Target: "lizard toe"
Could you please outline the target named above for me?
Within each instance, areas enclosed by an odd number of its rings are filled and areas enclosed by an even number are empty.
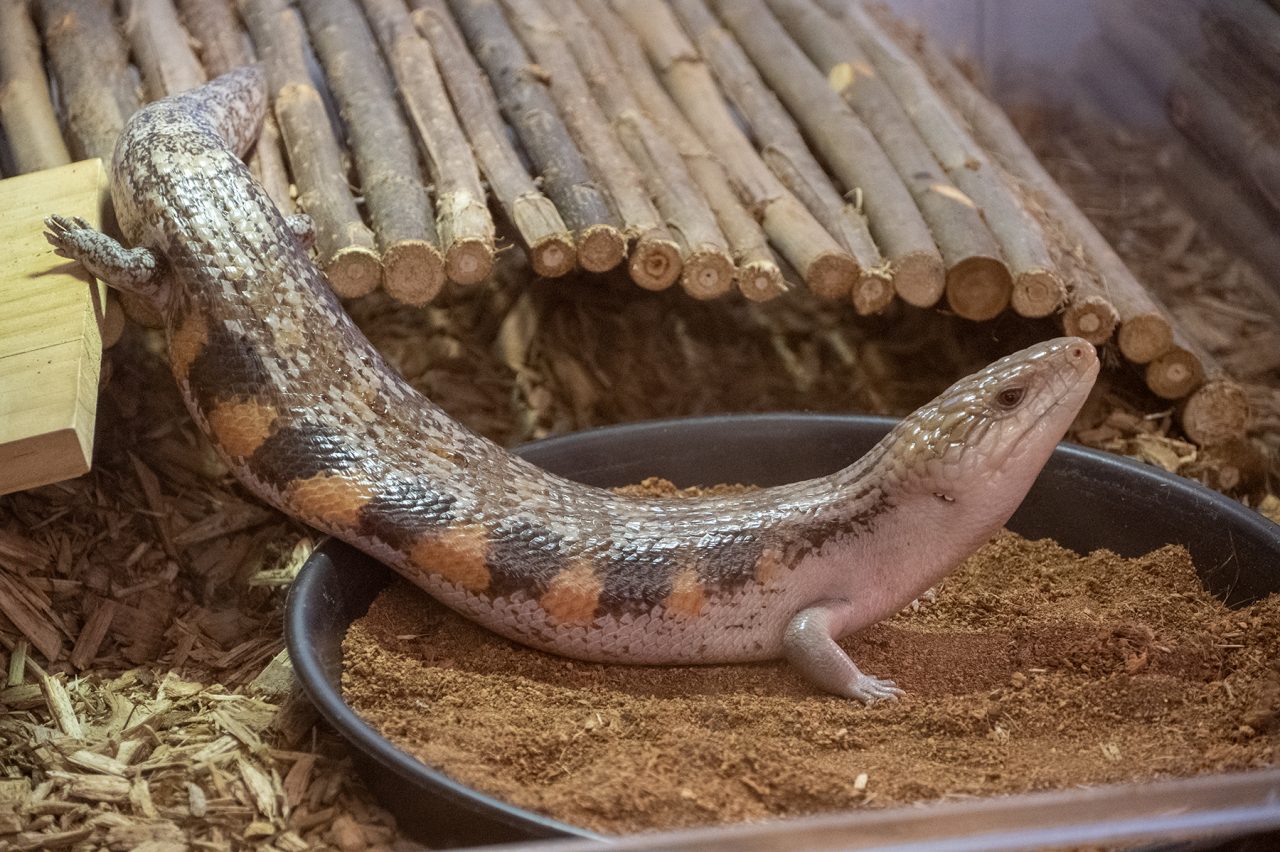
[[[894,681],[861,674],[850,686],[849,692],[850,696],[862,701],[866,704],[871,704],[883,701],[895,701],[905,693]]]

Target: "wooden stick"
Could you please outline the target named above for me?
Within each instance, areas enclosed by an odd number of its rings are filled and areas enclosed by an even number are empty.
[[[1167,185],[1180,195],[1185,207],[1223,242],[1248,261],[1268,280],[1280,282],[1280,243],[1274,236],[1280,229],[1280,219],[1254,193],[1247,193],[1238,181],[1224,173],[1185,141],[1175,139],[1156,153],[1155,162]],[[1136,113],[1136,105],[1150,97],[1150,91],[1132,64],[1104,42],[1099,44],[1101,50],[1092,52],[1090,65],[1082,69],[1081,77],[1087,91],[1110,119],[1121,124],[1159,122],[1161,115],[1160,108],[1152,104],[1147,114]],[[1280,321],[1280,285],[1257,292],[1272,314]]]
[[[1090,293],[1078,284],[1081,278],[1072,278],[1071,282],[1073,286],[1069,289],[1068,301],[1061,314],[1062,325],[1065,333],[1083,338],[1096,345],[1101,345],[1112,338],[1119,323],[1119,314],[1111,300],[1097,293]],[[1092,282],[1092,286],[1100,290],[1105,286],[1099,282]]]
[[[297,207],[293,194],[293,186],[289,173],[282,134],[274,110],[268,110],[255,145],[249,156],[248,165],[277,207],[286,215],[296,213]]]
[[[745,201],[762,216],[764,231],[783,257],[797,269],[808,287],[816,294],[829,298],[847,298],[861,271],[855,259],[845,251],[802,204],[773,175],[735,121],[721,97],[711,74],[679,27],[667,4],[613,0],[613,8],[636,32],[670,93],[708,148],[717,152]]]
[[[459,284],[475,284],[488,278],[494,263],[494,223],[487,206],[479,171],[470,146],[454,114],[428,42],[417,31],[402,0],[363,0],[364,10],[394,74],[402,102],[422,144],[436,190],[437,212],[436,224],[444,254],[445,276]]]
[[[886,307],[893,299],[890,268],[873,239],[865,218],[856,206],[847,204],[813,156],[791,117],[761,79],[748,56],[710,12],[703,0],[672,0],[672,8],[729,97],[747,121],[762,158],[774,174],[857,261],[862,274],[851,285],[851,298],[862,313],[874,313]]]
[[[939,180],[949,183],[891,96],[887,103],[899,116],[886,109],[859,110],[860,121],[847,114],[849,106],[860,106],[848,96],[856,90],[851,86],[840,93],[835,76],[823,81],[817,71],[828,69],[827,59],[817,47],[840,53],[851,45],[849,38],[817,9],[807,4],[778,4],[772,10],[818,66],[815,70],[789,43],[784,55],[770,60],[769,66],[784,77],[785,89],[779,92],[795,101],[792,107],[808,126],[825,158],[831,147],[841,147],[837,155],[850,179],[854,179],[851,166],[868,165],[851,159],[854,152],[845,150],[832,140],[848,128],[864,147],[868,142],[868,129],[876,134],[870,143],[884,150],[873,153],[870,161],[889,159],[897,170],[900,185],[918,211],[901,208],[905,228],[892,221],[893,208],[875,204],[872,187],[859,186],[863,203],[878,215],[871,217],[872,232],[893,261],[895,289],[906,303],[925,308],[936,304],[945,290],[945,268],[931,232],[955,233],[956,229],[943,226],[956,204],[958,193],[944,194],[931,190]],[[870,98],[885,96],[881,84],[876,91],[861,85],[855,88],[860,96],[865,90]],[[811,17],[821,25],[822,35],[813,38],[808,31]],[[961,207],[960,220],[979,219],[975,212]],[[901,192],[890,184],[888,192],[901,205]],[[914,167],[905,171],[901,163],[912,159]],[[752,38],[758,50],[764,50],[762,39]],[[841,93],[849,105],[835,106]],[[816,101],[804,94],[804,88],[810,88]],[[887,126],[895,118],[899,118],[897,127]],[[889,184],[881,175],[875,175],[882,184]],[[793,72],[802,79],[788,79]],[[828,94],[828,82],[836,92]],[[843,58],[828,64],[835,67]]]
[[[1187,396],[1203,384],[1206,379],[1206,355],[1200,347],[1175,329],[1173,346],[1146,365],[1144,376],[1147,386],[1156,395],[1168,400],[1178,400]]]
[[[251,45],[238,21],[232,0],[177,0],[179,14],[186,31],[194,36],[196,43],[196,50],[208,76],[214,78],[253,61]]]
[[[135,61],[141,72],[146,100],[155,100],[200,86],[208,80],[205,72],[191,48],[187,32],[183,27],[171,0],[120,0],[120,9],[124,18],[123,27]],[[161,327],[163,319],[150,303],[131,294],[121,293],[118,298],[130,318],[147,327]]]
[[[1124,118],[1137,120],[1145,112],[1157,121],[1163,121],[1159,107],[1150,102],[1150,94],[1143,83],[1132,75],[1123,73],[1123,63],[1104,42],[1098,41],[1083,48],[1080,75],[1084,88],[1095,96],[1104,107],[1118,109]],[[1109,340],[1119,322],[1119,315],[1109,300],[1097,295],[1081,296],[1087,290],[1076,280],[1085,276],[1092,289],[1098,293],[1104,292],[1105,286],[1093,268],[1087,265],[1081,248],[1079,256],[1070,251],[1059,255],[1059,262],[1070,282],[1068,303],[1060,316],[1065,330],[1099,344]],[[1094,340],[1089,336],[1096,333],[1102,340]]]
[[[128,51],[114,25],[109,3],[104,0],[38,0],[39,20],[53,74],[57,80],[71,156],[76,159],[96,157],[110,164],[116,141],[126,120],[140,106],[136,89],[128,72]],[[113,291],[107,295],[109,302],[117,303],[132,320],[146,327],[159,328],[164,324],[161,315],[147,302]]]
[[[1185,67],[1174,80],[1167,96],[1167,112],[1171,123],[1215,160],[1229,166],[1275,210],[1280,212],[1280,146],[1268,130],[1254,125],[1203,75],[1193,67]]]
[[[109,598],[99,599],[92,612],[86,620],[69,657],[69,661],[77,670],[84,670],[93,662],[110,627],[118,605],[115,600]]]
[[[1207,352],[1191,343],[1175,327],[1173,347],[1147,365],[1145,376],[1148,388],[1165,399],[1188,399],[1179,410],[1179,419],[1190,438],[1200,444],[1242,438],[1248,417],[1247,400],[1242,389],[1223,374],[1221,369]],[[1225,214],[1234,226],[1236,210],[1221,208],[1239,194],[1231,182],[1218,175],[1212,166],[1185,144],[1174,142],[1156,155],[1156,161],[1169,180],[1171,170],[1175,176],[1171,181],[1194,193],[1191,199],[1202,221],[1215,221]],[[1092,68],[1086,72],[1085,81],[1102,105],[1122,122],[1132,114],[1134,100],[1148,97],[1148,91],[1129,62],[1101,44],[1106,52],[1092,57],[1106,73],[1097,75]]]
[[[653,124],[644,113],[628,85],[622,69],[601,36],[573,0],[548,0],[547,8],[560,23],[578,67],[621,144],[639,170],[645,187],[668,223],[680,250],[683,267],[680,280],[683,288],[697,299],[711,299],[727,293],[733,286],[734,264],[725,238],[710,207],[699,192],[678,150]]]
[[[604,39],[618,63],[621,79],[635,98],[646,118],[663,132],[679,152],[690,175],[716,217],[737,263],[736,279],[739,290],[746,298],[756,301],[770,300],[785,291],[786,284],[761,227],[739,199],[719,158],[712,154],[658,80],[638,39],[622,20],[603,3],[592,0],[579,0],[578,7]],[[714,285],[706,284],[698,292],[714,291]],[[690,271],[692,261],[686,260],[686,274]],[[674,223],[680,221],[668,214]]]
[[[811,143],[846,189],[866,211],[871,233],[891,262],[895,287],[908,303],[927,307],[936,303],[944,290],[944,258],[956,267],[977,257],[973,245],[985,239],[984,252],[995,245],[976,211],[936,192],[913,199],[913,190],[904,184],[877,138],[828,83],[762,0],[750,0],[744,3],[717,3],[718,12],[777,94],[795,116]]]
[[[538,190],[506,133],[492,89],[470,53],[440,0],[415,0],[414,23],[430,43],[459,120],[492,191],[524,243],[535,274],[549,278],[563,276],[577,266],[577,252],[571,233],[553,203]]]
[[[1110,4],[1101,3],[1096,5],[1096,13],[1102,36],[1101,42],[1112,47],[1116,54],[1130,59],[1132,70],[1137,71],[1160,102],[1164,102],[1171,84],[1186,64],[1186,57],[1168,41],[1142,16],[1134,14],[1135,9],[1128,9]]]
[[[272,98],[298,189],[298,204],[315,222],[317,253],[335,293],[347,299],[368,294],[378,287],[382,271],[372,232],[364,225],[348,187],[341,146],[335,138],[329,116],[307,68],[306,37],[300,17],[286,0],[238,0],[238,8],[266,69]]]
[[[545,74],[549,91],[580,150],[608,191],[628,237],[635,240],[628,268],[633,281],[646,289],[659,290],[669,287],[680,277],[683,263],[678,245],[658,214],[642,183],[640,172],[625,151],[590,93],[589,88],[571,53],[566,52],[567,42],[556,21],[538,0],[503,0],[514,28]]]
[[[1096,305],[1113,307],[1120,320],[1119,346],[1125,357],[1137,364],[1147,364],[1173,346],[1172,328],[1166,312],[1136,279],[1100,233],[1044,169],[1002,110],[982,94],[931,41],[919,34],[913,36],[901,35],[897,41],[919,59],[933,82],[967,122],[977,141],[1001,160],[1006,170],[1036,194],[1038,203],[1055,222],[1056,227],[1085,253],[1101,277],[1102,286],[1095,290],[1090,278],[1078,276],[1063,322],[1068,333],[1088,337],[1086,329],[1078,329],[1069,322],[1072,308],[1090,298]],[[1087,311],[1079,316],[1094,319],[1106,327],[1106,315]]]
[[[444,266],[434,222],[434,211],[421,178],[421,169],[413,141],[396,99],[390,78],[370,29],[355,0],[304,0],[299,5],[343,119],[360,179],[360,185],[382,256],[384,289],[394,298],[409,305],[424,305],[439,293],[445,282]]]
[[[1201,4],[1195,0],[1179,0],[1171,3],[1164,0],[1126,0],[1130,13],[1150,23],[1183,53],[1185,61],[1193,57],[1200,58],[1205,49],[1213,46],[1213,41],[1204,30],[1201,21]],[[1095,44],[1104,40],[1092,39]]]
[[[683,269],[679,247],[662,220],[644,187],[641,174],[624,149],[599,106],[595,101],[557,22],[539,0],[503,0],[512,26],[545,75],[549,92],[580,150],[608,190],[628,237],[635,239],[628,270],[634,282],[648,290],[662,290],[674,284]]]
[[[791,117],[761,78],[747,55],[715,18],[702,0],[671,0],[670,7],[730,101],[745,120],[764,161],[787,189],[793,193],[838,242],[852,254],[863,270],[889,270],[859,210],[845,201],[823,168],[813,156]]]
[[[99,157],[109,164],[117,137],[127,119],[140,105],[129,81],[127,48],[114,27],[109,0],[38,0],[39,19],[51,66],[56,77],[73,159]]]
[[[1280,211],[1280,149],[1262,127],[1255,127],[1222,92],[1193,65],[1188,65],[1181,50],[1165,38],[1153,23],[1110,4],[1103,4],[1098,11],[1104,37],[1165,103],[1169,121],[1211,157],[1232,169],[1276,209]]]
[[[54,676],[42,675],[39,679],[40,688],[50,714],[63,734],[69,738],[78,740],[84,739],[83,727],[74,709],[70,697],[61,681]]]
[[[831,82],[875,132],[937,234],[953,201],[972,200],[991,231],[1012,274],[1011,306],[1022,316],[1038,317],[1050,315],[1065,301],[1066,288],[1054,264],[1044,232],[1035,218],[942,101],[918,67],[880,31],[867,31],[876,56],[889,70],[878,68],[855,36],[808,0],[770,0],[771,4]],[[938,180],[939,163],[950,180]]]
[[[28,13],[26,0],[0,0],[0,30],[4,35],[0,40],[0,121],[17,175],[70,163],[71,159],[54,112],[42,61],[39,36]]]
[[[980,217],[973,198],[953,185],[924,185],[915,197],[927,214],[947,267],[947,302],[957,314],[971,320],[990,320],[1008,307],[1012,293],[1012,278],[995,238]],[[867,20],[859,17],[860,9],[846,9],[847,32],[870,60],[872,76],[879,75],[897,98],[924,140],[952,179],[960,180],[949,158],[956,146],[945,111],[934,109],[933,93],[912,63],[899,51],[887,49]]]
[[[178,0],[178,7],[182,22],[188,33],[198,33],[197,52],[208,76],[213,78],[254,61],[252,46],[237,17],[232,0]],[[277,207],[287,215],[296,212],[280,131],[273,112],[268,110],[256,143],[248,158],[249,166]]]
[[[1203,5],[1201,13],[1207,34],[1212,38],[1222,38],[1234,45],[1238,52],[1249,57],[1249,64],[1260,69],[1264,69],[1272,78],[1273,84],[1280,84],[1280,24],[1277,20],[1278,9],[1268,7],[1260,0],[1215,0],[1215,2]]]
[[[1228,162],[1238,172],[1247,171],[1240,159],[1248,156],[1242,140],[1228,141],[1210,123],[1227,127],[1227,138],[1246,133],[1240,120],[1223,97],[1186,64],[1181,54],[1148,19],[1118,13],[1114,7],[1104,5],[1098,9],[1105,39],[1119,55],[1111,70],[1117,88],[1136,89],[1131,79],[1135,74],[1167,103],[1170,120],[1192,140]],[[1170,320],[1172,343],[1169,351],[1150,361],[1145,377],[1150,390],[1167,399],[1180,399],[1202,383],[1211,367],[1204,363],[1207,354],[1186,343]],[[1227,204],[1236,193],[1195,153],[1185,148],[1179,160],[1184,188],[1221,192],[1221,197],[1201,200],[1215,208]],[[1138,334],[1133,323],[1122,324],[1119,339],[1123,351],[1127,340]],[[1149,326],[1161,332],[1156,323],[1147,321],[1135,327],[1146,334]],[[1106,91],[1102,100],[1106,103],[1115,96]],[[1162,153],[1166,164],[1171,163],[1169,151]]]
[[[4,686],[10,687],[22,684],[25,678],[25,672],[29,642],[26,638],[18,640],[14,645],[9,658],[7,678]]]
[[[859,265],[859,275],[851,285],[849,297],[860,315],[869,315],[883,311],[893,303],[895,294],[894,279],[901,273],[902,267],[885,260],[864,226],[855,231],[849,223],[863,218],[858,205],[844,202],[823,172],[819,183],[806,179],[806,170],[793,155],[797,149],[770,145],[760,152],[760,156],[784,187],[830,231],[841,246],[850,252]],[[834,208],[821,199],[830,192],[840,206]],[[937,262],[937,276],[941,277],[941,258]],[[849,246],[860,246],[856,251]],[[872,266],[863,265],[869,262],[876,264]],[[855,236],[860,230],[862,237]]]
[[[1156,156],[1156,163],[1167,182],[1179,192],[1189,210],[1225,243],[1250,262],[1271,286],[1257,294],[1280,321],[1280,241],[1276,236],[1280,231],[1280,218],[1260,204],[1254,204],[1231,178],[1221,172],[1204,158],[1186,145],[1169,145]]]
[[[1098,39],[1083,47],[1080,54],[1079,78],[1089,102],[1084,108],[1088,110],[1099,109],[1102,114],[1100,120],[1134,128],[1163,127],[1167,121],[1161,100],[1152,96],[1151,89],[1132,67],[1131,63],[1106,41]],[[1114,78],[1118,85],[1112,86],[1109,82]]]
[[[626,241],[605,193],[597,186],[586,163],[558,112],[544,80],[531,73],[532,61],[503,16],[496,0],[449,0],[455,18],[478,62],[485,68],[501,108],[542,177],[544,187],[565,220],[576,231],[579,263],[590,272],[603,272],[618,266],[626,256]]]
[[[178,19],[177,13],[171,0],[120,0],[121,11],[124,17],[124,30],[131,46],[133,56],[142,73],[148,100],[155,100],[202,85],[208,79],[190,46],[187,34]]]
[[[1012,187],[1018,195],[1021,205],[1040,223],[1048,223],[1041,226],[1056,269],[1064,284],[1066,302],[1058,317],[1066,333],[1082,337],[1099,346],[1111,339],[1119,322],[1119,316],[1111,300],[1101,295],[1106,289],[1096,269],[1087,261],[1078,243],[1059,231],[1041,206],[1034,190],[1024,184],[1014,183]],[[1143,104],[1148,97],[1144,89],[1135,100],[1125,102],[1124,110],[1131,114]],[[1107,89],[1117,98],[1125,98],[1123,86],[1113,85],[1119,81],[1107,73]],[[1018,291],[1015,281],[1014,308],[1021,314],[1022,310],[1017,307]],[[1086,80],[1090,77],[1092,68],[1083,68],[1081,74]]]
[[[1189,439],[1202,446],[1220,445],[1245,438],[1250,421],[1251,413],[1246,393],[1238,383],[1222,375],[1211,378],[1189,396],[1178,411],[1178,420]]]

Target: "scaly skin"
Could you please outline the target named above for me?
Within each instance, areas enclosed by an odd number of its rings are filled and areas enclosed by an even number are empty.
[[[236,156],[252,142],[265,105],[260,71],[246,67],[186,94],[152,104],[131,118],[114,153],[112,191],[118,219],[131,250],[75,221],[50,216],[48,237],[60,255],[78,260],[108,284],[150,297],[165,318],[172,370],[193,417],[245,486],[276,508],[379,557],[450,607],[506,637],[572,658],[627,663],[711,663],[787,657],[819,688],[868,701],[899,695],[893,683],[861,673],[834,640],[892,614],[942,577],[1009,518],[1081,405],[1099,368],[1094,349],[1080,338],[1057,339],[1017,353],[962,381],[904,421],[859,462],[830,476],[738,496],[689,500],[627,498],[564,480],[522,461],[456,423],[396,374],[353,324],[308,256],[306,217],[284,219]]]

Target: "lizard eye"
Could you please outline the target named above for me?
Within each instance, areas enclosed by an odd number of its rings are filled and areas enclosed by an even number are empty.
[[[1006,410],[1013,409],[1021,402],[1025,395],[1025,388],[1017,386],[1003,388],[996,396],[996,402],[999,407]]]

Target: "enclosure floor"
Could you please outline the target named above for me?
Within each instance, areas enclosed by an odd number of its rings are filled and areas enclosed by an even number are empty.
[[[266,508],[233,483],[183,409],[164,361],[160,337],[132,329],[106,359],[94,472],[76,480],[0,499],[0,578],[8,614],[35,637],[22,683],[4,688],[0,732],[0,830],[35,849],[92,829],[93,842],[133,846],[148,840],[255,847],[276,832],[278,848],[306,849],[325,842],[354,850],[395,840],[394,823],[361,786],[342,743],[316,719],[279,654],[283,591],[315,543],[308,531]],[[700,304],[677,293],[651,294],[597,280],[533,284],[511,277],[447,293],[443,301],[418,311],[371,299],[351,306],[367,334],[398,370],[466,425],[505,444],[611,422],[721,411],[798,409],[903,413],[964,372],[1018,346],[1027,324],[1006,317],[980,327],[904,311],[865,320],[796,292],[759,308],[734,299]],[[1140,661],[1145,639],[1109,638],[1113,624],[1077,614],[1054,627],[1036,626],[1052,666],[1012,661],[1005,647],[969,692],[952,677],[964,670],[961,659],[940,656],[944,647],[990,650],[958,640],[925,645],[919,670],[906,645],[939,612],[962,605],[956,580],[944,586],[936,606],[867,635],[894,646],[859,645],[859,661],[875,674],[900,678],[912,695],[901,706],[863,711],[811,695],[787,672],[757,666],[724,670],[723,706],[738,702],[744,716],[773,720],[767,743],[792,729],[846,760],[840,774],[808,772],[803,776],[831,805],[797,795],[773,799],[777,764],[728,765],[761,787],[755,806],[813,810],[851,801],[877,806],[908,794],[936,797],[969,791],[1012,770],[1017,742],[1043,735],[1034,699],[1042,688],[1093,683],[1062,659],[1116,674],[1047,714],[1053,725],[1075,726],[1084,706],[1128,718],[1122,689],[1167,675],[1196,685],[1189,695],[1171,694],[1168,714],[1130,722],[1134,735],[1157,732],[1175,712],[1195,711],[1216,677],[1159,667],[1199,658],[1151,650],[1136,679],[1120,674],[1127,654]],[[1280,520],[1275,484],[1280,456],[1280,326],[1255,296],[1264,283],[1159,186],[1147,141],[1117,135],[1088,122],[1037,112],[1018,116],[1045,163],[1126,258],[1248,389],[1256,413],[1249,446],[1206,451],[1177,438],[1171,409],[1113,371],[1073,437],[1209,482]],[[1243,696],[1230,715],[1199,717],[1221,746],[1160,747],[1177,757],[1177,772],[1196,754],[1234,766],[1271,733],[1231,740],[1252,704]],[[896,726],[937,767],[957,758],[955,775],[918,777],[919,791],[882,746],[883,764],[855,762]],[[50,670],[64,686],[85,738],[65,737],[48,711],[33,668],[45,644],[62,650]],[[116,754],[133,748],[128,791],[108,774],[99,800],[82,798],[90,772],[74,761],[85,752]],[[576,749],[595,740],[586,712],[605,703],[593,697],[557,728]],[[1109,760],[1098,742],[1079,752],[1104,772],[1122,769],[1144,740],[1117,740],[1121,759]],[[713,690],[715,669],[669,672],[686,696]],[[535,739],[515,765],[558,771]],[[706,818],[696,797],[671,808],[689,822]],[[705,748],[697,730],[685,730],[671,753]],[[0,617],[6,657],[24,634]],[[1206,661],[1240,659],[1240,649],[1209,649]],[[637,699],[637,687],[614,684],[617,701]],[[655,718],[668,730],[676,715],[654,704]],[[603,710],[597,726],[611,737],[619,730]],[[957,733],[953,742],[932,720],[945,718]],[[991,620],[996,636],[1024,627]],[[1111,594],[1105,584],[1086,596],[1101,603]],[[1078,644],[1054,651],[1061,635]],[[1105,652],[1089,654],[1091,635]]]

